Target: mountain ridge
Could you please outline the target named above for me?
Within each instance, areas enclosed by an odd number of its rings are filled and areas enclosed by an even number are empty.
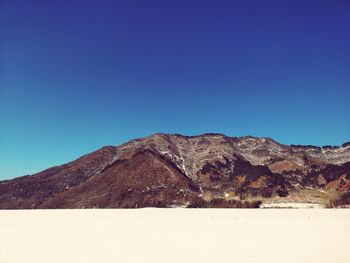
[[[314,146],[286,145],[269,138],[248,136],[238,137],[231,137],[218,133],[209,133],[193,136],[174,134],[157,133],[147,137],[131,140],[118,146],[105,146],[68,163],[46,169],[41,172],[0,182],[0,209],[33,208],[142,207],[154,206],[161,207],[184,206],[194,207],[196,203],[203,207],[210,207],[214,200],[215,207],[245,206],[250,208],[250,202],[255,203],[251,206],[256,208],[256,201],[268,203],[279,202],[284,198],[288,201],[293,198],[300,201],[315,203],[320,202],[325,206],[347,205],[348,195],[350,187],[348,163],[350,159],[350,142],[339,146]],[[314,192],[301,199],[307,188],[312,188]],[[105,184],[105,180],[110,181],[110,186]],[[153,188],[160,185],[167,187]],[[98,185],[106,185],[104,189]],[[153,190],[149,193],[148,188]]]

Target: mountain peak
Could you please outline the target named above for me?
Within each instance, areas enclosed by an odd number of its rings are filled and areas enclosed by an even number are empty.
[[[119,146],[106,146],[67,164],[51,168],[33,175],[0,182],[0,208],[69,208],[108,207],[183,206],[222,207],[257,206],[256,200],[265,205],[271,203],[284,201],[313,202],[319,205],[350,205],[350,148],[349,142],[338,147],[319,147],[281,144],[269,138],[248,136],[238,137],[229,137],[219,133],[209,133],[193,136],[174,134],[157,133],[147,137],[132,140]],[[305,195],[306,190],[309,194]]]

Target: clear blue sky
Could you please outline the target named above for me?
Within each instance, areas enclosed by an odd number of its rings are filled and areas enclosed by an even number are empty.
[[[350,139],[350,0],[232,1],[74,1],[0,0],[0,179],[34,173],[54,165],[65,163],[105,145],[117,145],[133,138],[146,136],[156,132],[177,133],[192,135],[215,131],[231,136],[249,135],[270,137],[286,144],[338,145]]]

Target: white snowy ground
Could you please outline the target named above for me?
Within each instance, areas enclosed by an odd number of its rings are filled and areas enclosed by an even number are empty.
[[[350,241],[350,209],[215,209],[180,209],[93,210],[70,210],[0,211],[0,263],[13,263],[31,262],[40,263],[128,263],[132,262],[143,263],[159,262],[176,263],[180,262],[191,263],[219,262],[260,263],[315,263],[350,263],[349,247]]]
[[[277,202],[273,203],[264,203],[259,207],[262,208],[299,208],[303,209],[308,208],[325,208],[325,206],[321,204],[311,203],[291,202],[286,203],[280,202]]]

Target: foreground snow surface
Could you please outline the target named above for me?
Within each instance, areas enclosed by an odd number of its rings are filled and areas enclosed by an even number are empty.
[[[257,262],[262,263],[299,262],[321,263],[326,262],[349,263],[350,259],[348,248],[350,241],[350,209],[183,209],[179,209],[85,210],[26,210],[0,211],[0,263],[30,262],[71,263],[83,263],[147,262],[184,262],[188,263],[221,262]]]

